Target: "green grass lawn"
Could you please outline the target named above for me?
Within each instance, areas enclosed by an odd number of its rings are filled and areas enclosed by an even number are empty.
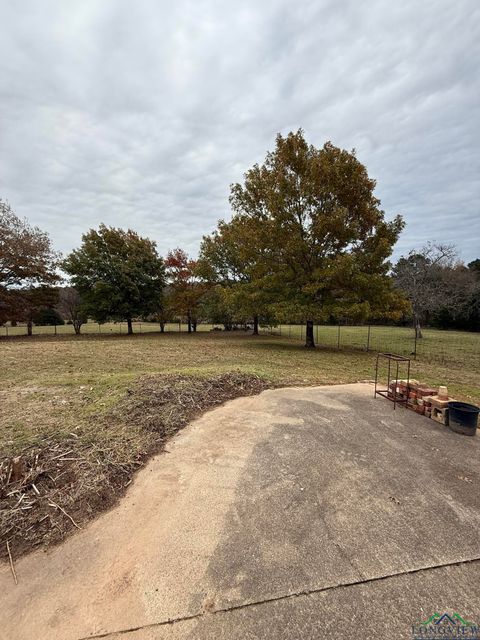
[[[444,331],[429,329],[423,330],[423,338],[415,343],[413,329],[408,327],[376,326],[337,326],[327,326],[321,325],[314,328],[315,339],[318,345],[336,350],[339,348],[348,350],[355,349],[377,351],[388,351],[405,355],[417,354],[419,361],[432,361],[449,366],[463,365],[468,369],[475,369],[480,359],[480,334],[458,331]],[[92,321],[82,326],[82,334],[102,337],[116,335],[125,335],[127,330],[126,323],[107,323],[100,325]],[[272,328],[261,328],[261,335],[274,335],[299,341],[304,339],[304,325],[280,325]],[[73,327],[69,325],[56,326],[35,326],[33,330],[34,336],[55,336],[74,335]],[[158,333],[159,327],[158,323],[137,322],[133,323],[134,333]],[[26,326],[0,327],[0,336],[21,336],[26,334]],[[179,328],[186,334],[186,324],[168,323],[165,328],[166,333],[179,333]],[[198,325],[198,333],[211,332],[212,328],[222,326],[204,323]]]

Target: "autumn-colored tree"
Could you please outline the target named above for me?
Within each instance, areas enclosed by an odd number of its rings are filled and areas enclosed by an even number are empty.
[[[357,159],[354,152],[343,151],[328,142],[320,150],[308,144],[301,130],[286,136],[277,135],[275,151],[268,153],[263,165],[255,165],[246,173],[243,184],[232,184],[230,201],[235,214],[251,220],[251,242],[255,247],[258,263],[257,271],[259,286],[280,304],[306,320],[306,346],[314,347],[313,326],[314,320],[326,319],[332,313],[358,319],[372,316],[381,309],[391,312],[399,295],[392,291],[388,258],[403,226],[402,219],[398,216],[391,222],[386,222],[378,200],[374,194],[375,181],[369,178],[366,168]]]
[[[253,241],[258,235],[254,229],[256,221],[246,216],[238,215],[229,222],[219,221],[217,229],[209,236],[203,236],[198,264],[198,273],[207,281],[227,288],[224,298],[229,300],[229,316],[251,319],[253,323],[253,333],[258,335],[259,316],[264,313],[269,300],[267,291],[262,285],[262,278],[265,272],[258,245]]]
[[[132,321],[134,317],[146,315],[155,311],[162,294],[165,278],[165,270],[163,261],[158,255],[155,242],[141,237],[135,231],[109,227],[102,224],[98,230],[91,230],[82,236],[82,246],[75,250],[64,260],[62,265],[82,299],[82,310],[100,323],[110,318],[117,320],[126,320],[129,334],[133,333]]]
[[[198,319],[198,306],[201,298],[204,294],[206,290],[205,285],[199,279],[196,272],[197,266],[197,262],[190,259],[184,250],[178,248],[169,252],[165,260],[168,282],[168,304],[180,318],[185,317],[187,321],[188,332],[196,331]]]
[[[49,236],[37,227],[33,227],[24,219],[19,218],[13,211],[8,203],[0,200],[0,320],[12,319],[25,310],[25,303],[22,299],[23,294],[22,290],[29,290],[34,287],[46,287],[55,283],[60,279],[56,269],[60,255],[53,250]]]

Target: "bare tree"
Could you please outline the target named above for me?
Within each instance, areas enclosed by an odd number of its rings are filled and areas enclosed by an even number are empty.
[[[471,292],[473,281],[471,273],[459,260],[454,246],[441,244],[429,243],[419,250],[413,250],[405,257],[401,257],[394,269],[393,274],[397,287],[404,291],[412,306],[413,321],[417,338],[422,338],[421,326],[434,313],[440,309],[448,308],[454,310],[466,299]]]
[[[76,289],[72,287],[66,287],[59,290],[59,301],[57,307],[58,312],[66,319],[71,322],[77,335],[79,335],[81,331],[81,327],[88,319],[86,314],[82,307],[82,303],[80,295]]]

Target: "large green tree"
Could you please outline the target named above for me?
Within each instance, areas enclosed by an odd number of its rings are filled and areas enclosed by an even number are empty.
[[[308,144],[301,130],[286,136],[277,135],[275,151],[268,153],[263,165],[254,165],[245,175],[243,184],[232,184],[230,201],[235,215],[250,220],[250,239],[257,262],[255,277],[259,286],[286,311],[306,321],[306,346],[314,347],[313,321],[325,319],[331,314],[360,319],[382,313],[392,313],[399,296],[393,291],[388,273],[390,266],[388,258],[403,226],[400,215],[390,222],[386,221],[378,199],[374,195],[375,181],[370,178],[364,165],[356,158],[355,153],[340,149],[328,142],[320,150]]]
[[[81,297],[83,311],[91,317],[100,322],[111,318],[117,320],[126,320],[129,334],[133,333],[132,321],[134,317],[147,315],[156,311],[161,297],[165,279],[165,270],[163,261],[158,255],[155,242],[141,237],[135,231],[109,227],[102,224],[98,230],[91,230],[82,236],[82,246],[74,251],[63,261],[63,268],[71,277],[72,283]]]

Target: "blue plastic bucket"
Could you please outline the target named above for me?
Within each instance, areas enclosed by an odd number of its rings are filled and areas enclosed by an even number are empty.
[[[465,435],[474,436],[476,432],[478,423],[478,415],[480,411],[480,407],[466,403],[454,401],[448,402],[448,410],[449,427],[454,431]]]

